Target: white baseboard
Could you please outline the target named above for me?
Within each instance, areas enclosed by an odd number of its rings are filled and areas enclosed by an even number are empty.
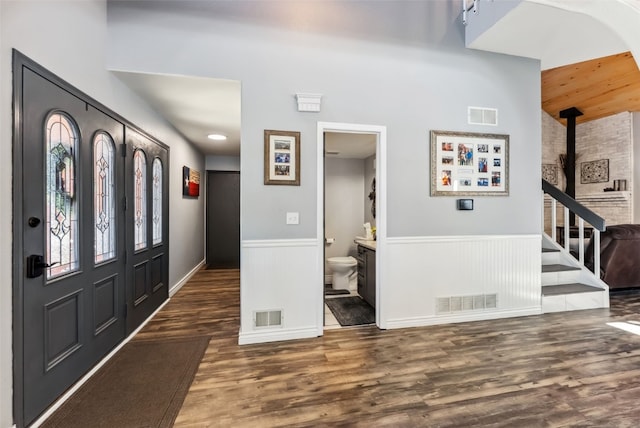
[[[480,313],[469,313],[453,315],[443,315],[396,319],[387,320],[387,329],[393,329],[415,327],[421,327],[435,325],[476,321],[489,320],[542,314],[542,306],[514,310],[494,311],[487,311]]]
[[[242,332],[239,333],[239,337],[238,344],[241,345],[262,343],[278,341],[289,340],[318,337],[318,330],[316,326],[294,329],[285,329]]]
[[[173,287],[169,289],[169,297],[171,297],[177,293],[183,285],[187,283],[192,276],[196,273],[205,265],[206,261],[204,259],[200,262],[190,271],[177,283]]]

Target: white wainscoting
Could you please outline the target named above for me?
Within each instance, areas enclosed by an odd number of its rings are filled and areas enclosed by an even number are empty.
[[[318,265],[318,239],[292,239],[288,240],[242,240],[240,277],[241,285],[241,327],[239,335],[239,344],[245,344],[314,337],[323,329],[316,324],[323,316],[317,312],[323,308],[318,299],[322,297],[324,268]],[[254,312],[282,310],[282,325],[256,328],[254,324]]]
[[[380,291],[383,307],[382,317],[386,328],[398,328],[541,314],[541,235],[490,236],[464,236],[387,238],[384,276]],[[436,313],[436,302],[439,297],[487,295],[497,294],[497,308],[455,311],[448,313]]]

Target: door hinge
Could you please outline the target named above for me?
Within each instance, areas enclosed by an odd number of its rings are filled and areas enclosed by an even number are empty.
[[[125,304],[123,310],[123,317],[126,318],[127,318],[128,314],[128,306],[129,305]]]
[[[127,262],[127,251],[124,251],[123,256],[123,264],[125,264],[126,266]]]
[[[122,210],[125,211],[127,210],[127,198],[125,197],[123,197],[122,202]]]
[[[126,143],[122,143],[121,146],[121,155],[122,157],[126,157],[127,153]]]

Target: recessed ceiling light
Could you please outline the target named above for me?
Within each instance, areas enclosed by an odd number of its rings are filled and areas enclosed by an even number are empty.
[[[217,141],[222,141],[227,139],[228,138],[224,135],[220,134],[209,134],[208,137],[209,139]]]

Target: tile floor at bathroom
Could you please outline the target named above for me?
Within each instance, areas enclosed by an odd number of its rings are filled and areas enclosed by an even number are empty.
[[[325,314],[324,329],[338,329],[343,328],[333,314],[325,302],[324,309],[325,307]],[[346,294],[330,296],[325,296],[325,299],[342,298],[352,296],[359,296],[357,292],[351,291],[348,295]]]

